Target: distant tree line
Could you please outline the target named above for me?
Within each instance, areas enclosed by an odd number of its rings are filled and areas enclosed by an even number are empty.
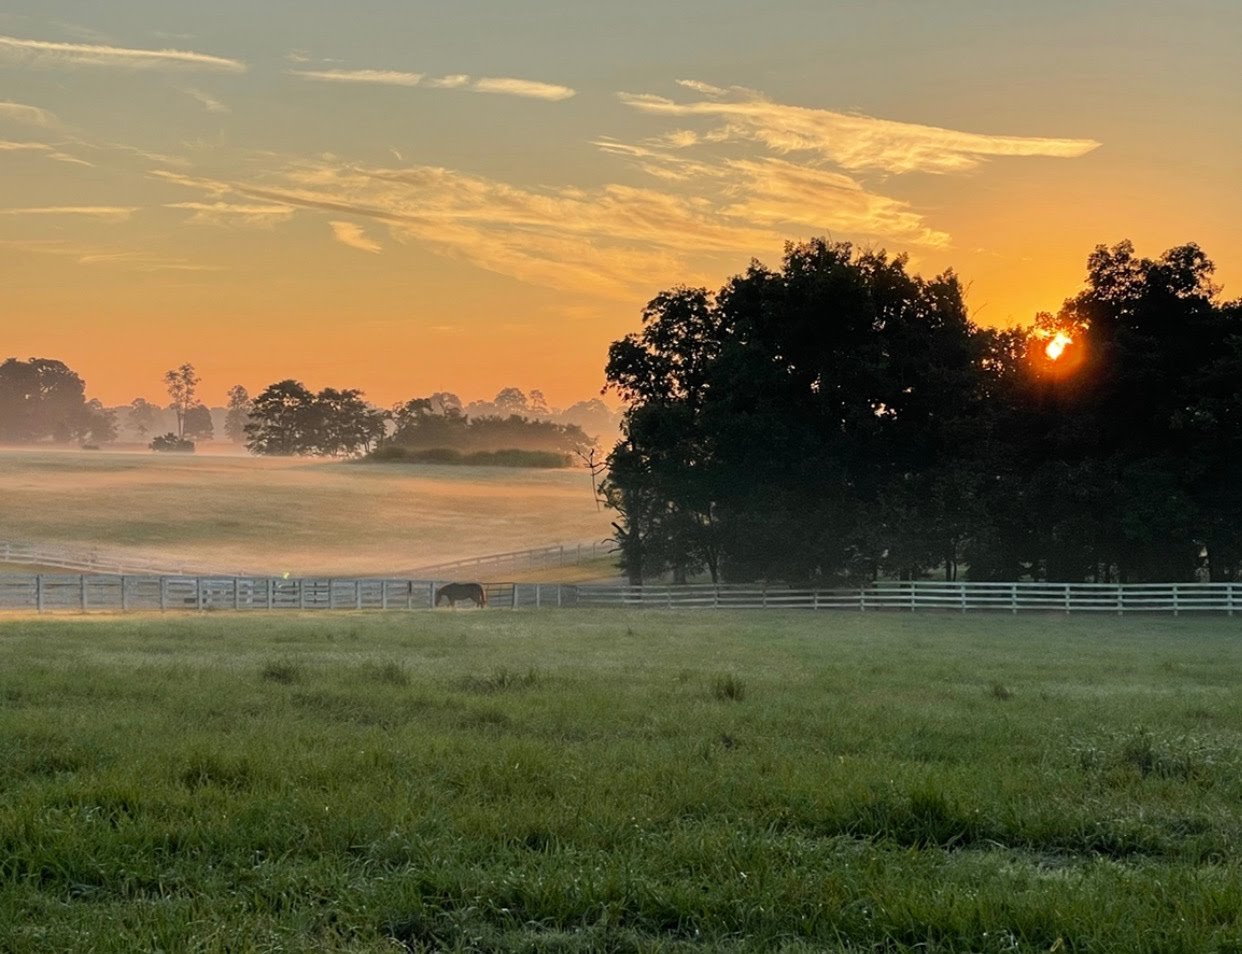
[[[1240,578],[1242,553],[1242,302],[1221,303],[1210,260],[1194,245],[1173,248],[1156,260],[1139,257],[1129,243],[1097,248],[1088,259],[1086,286],[1054,315],[1041,313],[1032,329],[981,329],[968,318],[961,283],[951,271],[928,280],[907,272],[906,260],[819,240],[788,246],[780,270],[754,263],[718,291],[680,287],[660,293],[643,311],[642,330],[611,345],[606,379],[625,402],[621,438],[608,457],[601,493],[619,515],[615,525],[624,568],[633,582],[668,572],[678,581],[699,573],[726,581],[782,580],[823,583],[962,574],[978,580],[1138,581]]]
[[[273,384],[254,399],[242,384],[229,388],[226,407],[210,408],[199,399],[200,378],[193,364],[185,363],[166,372],[162,378],[171,403],[163,407],[140,397],[120,408],[106,408],[97,400],[86,400],[84,380],[62,362],[46,358],[10,359],[0,366],[0,442],[21,443],[45,442],[99,444],[121,440],[138,441],[160,452],[194,452],[197,442],[213,440],[221,429],[226,440],[261,455],[364,456],[384,447],[377,459],[532,466],[562,466],[596,441],[581,426],[586,423],[611,441],[620,417],[599,399],[579,402],[562,411],[551,407],[537,389],[528,394],[515,387],[502,388],[493,400],[464,403],[454,394],[445,391],[399,403],[390,410],[374,407],[360,390],[324,388],[315,394],[293,378]]]

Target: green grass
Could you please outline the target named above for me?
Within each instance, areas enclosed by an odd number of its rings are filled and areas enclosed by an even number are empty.
[[[884,615],[446,612],[381,615],[12,619],[0,622],[0,952],[35,951],[1017,951],[1242,952],[1242,637],[1235,620]]]
[[[611,534],[610,514],[597,508],[587,471],[402,464],[375,466],[307,460],[230,456],[0,449],[0,536],[22,542],[98,550],[103,554],[206,571],[304,575],[404,575],[418,567],[486,554],[603,538]]]

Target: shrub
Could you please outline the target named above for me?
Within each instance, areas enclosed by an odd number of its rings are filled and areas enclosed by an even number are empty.
[[[195,453],[195,443],[191,440],[180,438],[171,432],[155,438],[149,445],[150,449],[157,452]]]

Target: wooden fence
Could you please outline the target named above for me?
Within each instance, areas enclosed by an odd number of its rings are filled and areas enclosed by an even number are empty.
[[[1217,613],[1231,615],[1242,610],[1242,583],[1114,584],[945,582],[880,582],[860,589],[799,589],[780,586],[655,586],[631,587],[528,583],[487,583],[489,608],[662,608],[666,609],[896,611],[1113,613]],[[268,610],[408,610],[432,608],[439,579],[299,578],[149,575],[39,574],[0,576],[0,610],[32,612]]]

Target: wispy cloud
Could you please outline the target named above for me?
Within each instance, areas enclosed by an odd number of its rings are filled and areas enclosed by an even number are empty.
[[[334,220],[329,223],[332,229],[335,239],[339,242],[350,247],[369,253],[380,253],[383,246],[369,237],[357,224],[351,222]]]
[[[247,69],[245,64],[237,60],[198,52],[172,49],[153,50],[128,48],[104,45],[33,40],[0,35],[0,58],[40,66],[106,66],[136,69],[151,68],[181,68],[241,72]]]
[[[438,89],[466,89],[481,93],[489,93],[552,101],[559,101],[575,96],[577,91],[565,86],[510,77],[472,77],[467,74],[451,74],[439,77],[428,78],[424,73],[371,69],[331,69],[315,70],[300,69],[288,71],[290,75],[313,81],[412,87],[421,86]]]
[[[45,143],[37,142],[21,142],[0,140],[0,153],[23,154],[36,154],[46,159],[71,164],[93,167],[92,163],[80,158],[61,151],[60,147]]]
[[[485,93],[493,93],[552,101],[559,101],[573,97],[577,91],[564,86],[513,78],[498,78],[484,77],[475,81],[471,87],[475,91]]]
[[[711,98],[685,103],[650,94],[619,94],[623,103],[641,111],[666,116],[707,118],[724,122],[703,135],[710,141],[754,141],[780,154],[812,153],[847,170],[879,169],[891,173],[925,172],[944,173],[968,171],[990,158],[1032,156],[1071,158],[1082,156],[1101,145],[1095,140],[981,134],[773,102],[756,92],[734,88],[728,91],[684,79],[680,84]]]
[[[292,206],[280,204],[243,204],[218,201],[213,203],[191,202],[169,203],[164,207],[194,212],[188,221],[192,223],[222,226],[242,226],[264,228],[270,228],[291,218],[297,210]]]
[[[223,267],[205,263],[197,263],[184,258],[170,257],[139,250],[84,245],[62,239],[20,239],[16,240],[0,240],[0,248],[29,253],[72,259],[78,264],[94,266],[113,266],[131,271],[152,272],[166,271],[181,272],[209,272],[224,271]]]
[[[427,81],[427,85],[436,88],[456,89],[466,86],[470,83],[471,77],[467,74],[451,74],[440,77],[434,78]]]
[[[383,70],[362,69],[358,70],[334,70],[291,70],[289,74],[312,80],[334,82],[402,86],[410,87],[420,85],[425,74]]]
[[[102,206],[49,206],[41,207],[0,209],[0,215],[15,216],[73,216],[122,221],[127,219],[139,209],[135,207]]]
[[[210,113],[219,114],[227,113],[231,112],[230,107],[224,103],[210,95],[200,90],[193,88],[185,89],[185,93],[198,102]]]
[[[0,102],[0,120],[9,120],[38,126],[46,128],[54,128],[60,125],[59,121],[53,113],[37,107],[8,101]]]

